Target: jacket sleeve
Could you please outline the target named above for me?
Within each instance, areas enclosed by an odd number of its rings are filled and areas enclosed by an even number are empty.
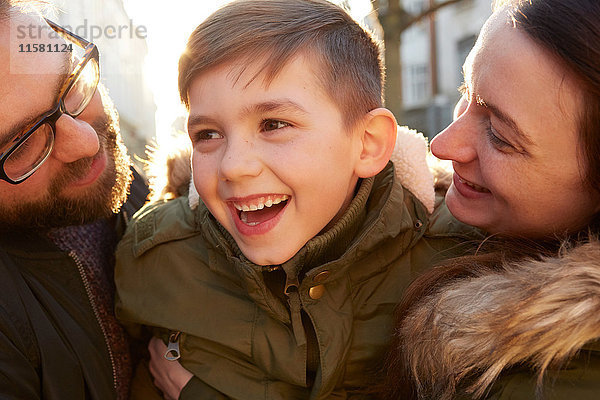
[[[220,392],[208,385],[198,378],[194,376],[190,379],[186,385],[182,390],[180,394],[179,400],[194,400],[198,399],[209,400],[230,400],[231,398],[226,396]]]
[[[600,392],[600,352],[583,350],[574,359],[570,360],[566,366],[562,366],[559,370],[550,370],[544,377],[541,392],[537,392],[536,376],[529,370],[522,368],[502,375],[484,399],[488,400],[528,400],[538,398],[538,394],[542,394],[539,398],[547,400],[575,399],[580,400],[597,399]]]
[[[8,323],[7,315],[4,309],[0,306],[0,349],[0,399],[31,399],[33,400],[41,398],[40,390],[41,384],[39,377],[34,366],[28,358],[20,348],[20,334],[12,324]]]

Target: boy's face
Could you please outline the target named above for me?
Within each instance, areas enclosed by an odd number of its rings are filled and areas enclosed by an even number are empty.
[[[192,159],[194,184],[200,196],[214,217],[228,230],[246,257],[258,265],[280,264],[290,259],[309,240],[338,219],[352,199],[358,178],[355,168],[361,152],[361,122],[356,123],[351,133],[344,126],[343,115],[322,88],[315,75],[316,70],[305,57],[299,56],[290,61],[270,84],[265,85],[262,74],[252,80],[262,64],[256,63],[249,65],[238,80],[234,62],[218,66],[196,77],[189,90],[190,112],[188,131],[194,147]]]

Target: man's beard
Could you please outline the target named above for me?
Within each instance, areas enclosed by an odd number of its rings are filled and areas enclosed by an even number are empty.
[[[101,157],[104,150],[107,160],[105,169],[94,183],[79,196],[67,196],[62,193],[68,185],[84,177],[89,171],[94,158],[81,159],[65,165],[62,171],[49,183],[47,193],[43,198],[32,202],[27,202],[12,206],[8,209],[0,205],[0,232],[18,232],[36,230],[45,230],[51,228],[90,223],[101,218],[106,218],[117,212],[125,201],[132,178],[130,167],[130,160],[120,134],[115,110],[107,107],[103,117],[91,124],[98,136],[100,145],[100,150],[96,157]]]

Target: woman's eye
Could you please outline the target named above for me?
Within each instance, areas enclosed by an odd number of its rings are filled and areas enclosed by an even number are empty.
[[[494,131],[491,125],[486,129],[486,134],[490,143],[497,148],[501,149],[505,149],[512,148],[512,145],[507,142],[494,133]]]
[[[264,131],[271,131],[284,128],[290,126],[292,126],[288,123],[283,121],[268,119],[261,122],[261,130]]]

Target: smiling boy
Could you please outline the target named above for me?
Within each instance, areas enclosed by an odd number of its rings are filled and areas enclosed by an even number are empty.
[[[171,345],[181,353],[181,364],[195,375],[182,390],[180,398],[289,399],[320,399],[360,395],[369,381],[368,369],[378,366],[388,342],[394,306],[414,276],[443,258],[454,255],[466,229],[450,217],[441,201],[433,212],[433,184],[423,158],[418,165],[409,165],[401,178],[390,161],[397,135],[396,120],[382,105],[383,68],[377,43],[342,9],[324,0],[241,0],[226,5],[201,24],[192,35],[180,62],[179,92],[189,111],[188,130],[192,145],[193,184],[201,201],[195,201],[193,190],[189,197],[148,205],[135,218],[119,248],[116,276],[119,297],[117,313],[124,321],[160,328],[156,332],[174,333]],[[425,194],[403,188],[403,181],[425,182]],[[425,170],[425,176],[413,172]]]
[[[309,50],[299,50],[267,85],[258,75],[265,60],[251,61],[237,78],[232,80],[232,65],[228,63],[213,68],[195,78],[189,88],[190,110],[188,129],[194,148],[192,160],[195,184],[201,198],[211,213],[233,238],[246,258],[258,265],[277,265],[286,262],[310,240],[340,218],[354,196],[358,179],[374,176],[385,167],[393,150],[396,134],[396,124],[393,115],[386,109],[374,108],[357,121],[347,125],[336,103],[328,96],[318,79],[318,65],[311,64]]]

